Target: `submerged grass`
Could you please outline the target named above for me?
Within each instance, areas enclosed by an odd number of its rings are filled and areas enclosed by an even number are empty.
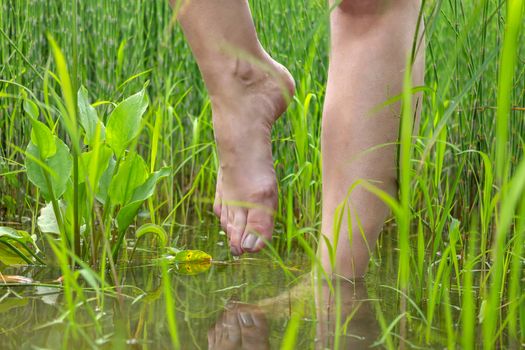
[[[404,104],[400,144],[400,201],[362,184],[387,201],[395,214],[380,240],[369,278],[375,299],[394,301],[375,304],[375,314],[383,334],[373,341],[391,350],[405,347],[518,348],[525,343],[524,249],[525,239],[525,161],[523,155],[525,128],[525,75],[523,35],[523,0],[487,1],[426,0],[422,12],[426,25],[426,86],[411,88],[408,68],[404,94],[393,99]],[[26,223],[41,243],[49,238],[37,229],[36,219],[44,201],[25,176],[23,147],[29,142],[31,122],[23,103],[27,96],[39,103],[44,123],[76,152],[83,141],[77,131],[76,86],[84,85],[97,102],[92,103],[105,124],[116,102],[143,88],[145,80],[151,103],[144,116],[142,133],[131,149],[144,156],[150,173],[163,166],[173,166],[173,175],[162,180],[153,199],[148,199],[140,216],[167,229],[169,245],[189,248],[194,241],[183,232],[190,226],[210,220],[218,162],[213,141],[210,105],[196,65],[166,1],[136,1],[123,4],[117,1],[71,2],[28,0],[0,0],[0,221]],[[315,251],[319,239],[321,179],[320,122],[327,70],[328,10],[324,0],[250,2],[260,38],[272,56],[289,67],[297,83],[297,92],[287,113],[276,123],[273,134],[275,163],[280,191],[275,241],[267,256],[291,279],[287,265],[300,261],[302,266],[317,267]],[[141,336],[144,341],[154,338],[146,318],[155,319],[147,307],[162,295],[167,307],[157,311],[168,326],[165,336],[173,347],[183,346],[181,328],[195,336],[186,316],[193,297],[182,293],[165,265],[161,265],[159,293],[129,292],[125,276],[112,259],[109,219],[101,220],[94,210],[91,222],[106,225],[101,239],[100,266],[88,258],[93,255],[76,238],[73,245],[51,239],[47,256],[54,256],[62,271],[64,304],[55,320],[68,319],[60,347],[78,343],[95,348],[109,341],[101,311],[112,305],[116,315],[127,317],[127,299],[136,298],[141,307],[138,325],[133,333],[126,321],[112,328],[111,342]],[[295,348],[307,327],[301,313],[292,313],[285,326],[283,348]],[[422,114],[418,135],[413,139],[411,121],[413,92],[423,93]],[[221,240],[211,233],[201,248],[212,249],[218,261],[228,259],[226,251],[216,249]],[[187,278],[181,282],[196,295],[207,295],[206,288]],[[119,252],[121,265],[127,264],[127,247],[135,237],[130,231]],[[44,35],[48,31],[63,51],[64,62]],[[138,249],[149,246],[156,238],[146,235]],[[233,285],[233,291],[244,282],[221,277]],[[82,248],[90,265],[78,258]],[[72,71],[69,88],[65,71]],[[147,286],[155,285],[149,271]],[[97,209],[92,197],[87,207]],[[80,267],[75,270],[70,267],[72,260]],[[337,323],[336,333],[346,328]],[[2,334],[15,334],[5,327]],[[397,229],[398,237],[387,234]]]

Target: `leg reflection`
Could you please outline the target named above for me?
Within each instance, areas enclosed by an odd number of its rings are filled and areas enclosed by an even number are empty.
[[[269,336],[269,330],[267,318],[274,320],[289,318],[294,312],[303,315],[302,320],[316,320],[315,349],[365,349],[371,347],[380,335],[380,328],[373,311],[373,301],[369,297],[364,280],[332,279],[332,289],[326,281],[318,282],[312,281],[311,275],[305,275],[294,287],[275,297],[261,300],[255,305],[235,303],[228,305],[208,334],[209,349],[270,349]],[[312,339],[312,328],[307,326],[299,329],[298,339]]]
[[[269,329],[265,314],[258,306],[247,304],[234,303],[227,306],[213,327],[208,331],[208,348],[216,350],[252,349],[257,350],[263,350],[270,349],[269,336]]]
[[[370,347],[378,338],[380,334],[380,328],[373,312],[372,302],[369,298],[364,280],[351,280],[338,279],[332,281],[333,285],[333,290],[331,290],[326,282],[321,283],[316,289],[317,336],[316,343],[316,349],[365,349]]]

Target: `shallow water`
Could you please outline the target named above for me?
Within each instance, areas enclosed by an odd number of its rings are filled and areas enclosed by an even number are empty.
[[[298,321],[297,343],[294,348],[317,349],[330,349],[338,346],[342,349],[364,349],[378,341],[380,349],[384,344],[379,320],[382,316],[388,324],[399,314],[396,293],[384,286],[395,286],[395,276],[390,244],[384,244],[385,253],[380,267],[374,267],[365,281],[354,283],[342,281],[334,282],[335,294],[331,293],[327,282],[312,281],[308,259],[293,253],[284,260],[286,270],[264,253],[233,261],[225,251],[224,237],[213,235],[211,239],[201,232],[211,230],[186,229],[178,242],[188,248],[210,251],[215,260],[208,270],[195,275],[181,275],[173,267],[170,271],[169,287],[174,298],[178,336],[183,349],[278,349],[290,322]],[[106,348],[167,349],[171,348],[161,268],[139,253],[136,258],[144,263],[118,268],[122,288],[120,297],[116,290],[106,291],[103,298],[86,285],[84,296],[92,311],[78,300],[74,320],[78,325],[75,341],[69,341],[65,348]],[[54,280],[62,274],[58,268],[5,268],[0,271],[5,275],[22,275],[40,283],[22,286],[0,286],[0,331],[3,349],[62,348],[65,333],[73,340],[64,294]],[[406,339],[407,348],[418,342],[407,339],[419,339],[415,329],[398,331],[397,327],[393,330],[395,342],[401,336]],[[412,318],[412,326],[417,325],[417,318]]]

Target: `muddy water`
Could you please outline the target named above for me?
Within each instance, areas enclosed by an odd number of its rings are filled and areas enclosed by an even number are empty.
[[[379,319],[383,317],[390,322],[398,313],[394,294],[386,292],[382,285],[395,284],[395,275],[390,271],[395,262],[384,259],[381,269],[373,267],[365,282],[334,281],[332,293],[328,282],[311,278],[309,261],[302,256],[292,254],[283,260],[285,268],[265,254],[233,260],[225,253],[224,238],[218,237],[209,240],[202,230],[186,230],[179,243],[189,248],[206,250],[211,253],[215,261],[208,270],[192,275],[181,275],[174,266],[169,273],[169,286],[162,278],[161,268],[139,251],[135,265],[118,268],[121,288],[120,295],[115,288],[99,295],[86,284],[83,297],[74,300],[76,311],[72,320],[62,288],[53,281],[62,274],[58,268],[3,268],[0,272],[5,275],[19,275],[32,278],[36,283],[23,286],[0,286],[0,329],[2,349],[68,348],[147,349],[172,349],[168,324],[165,291],[169,287],[174,299],[172,304],[175,309],[178,337],[183,349],[272,349],[279,348],[289,324],[297,322],[298,328],[295,349],[363,349],[383,339]],[[75,322],[78,327],[71,327],[71,322]],[[63,344],[67,334],[68,343]]]

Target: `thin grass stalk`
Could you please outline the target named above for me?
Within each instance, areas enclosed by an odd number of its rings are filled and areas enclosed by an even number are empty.
[[[507,183],[506,178],[509,170],[508,151],[508,126],[510,114],[512,84],[515,70],[519,31],[521,27],[524,5],[523,0],[508,0],[505,30],[499,68],[497,112],[496,127],[497,142],[496,147],[496,168],[497,180],[502,188],[502,196],[500,210],[500,220],[497,226],[497,232],[494,238],[493,262],[491,281],[486,316],[483,323],[483,336],[486,349],[492,349],[496,346],[494,337],[499,319],[497,312],[502,300],[501,288],[506,278],[506,272],[504,271],[505,249],[517,203],[525,185],[525,159],[522,159],[511,181]],[[512,192],[508,191],[512,188]]]
[[[411,91],[412,73],[412,68],[407,59],[407,66],[405,71],[403,87],[403,93],[402,114],[400,122],[399,153],[398,161],[399,165],[399,186],[401,214],[398,218],[399,230],[398,228],[400,254],[398,272],[398,286],[404,293],[408,287],[409,275],[408,267],[409,265],[409,256],[410,248],[409,243],[411,216],[410,200],[411,198],[411,174],[412,144],[412,137],[414,122],[412,112],[412,95]]]
[[[79,199],[79,147],[72,146],[73,166],[73,230],[74,250],[76,255],[80,257],[81,255],[81,247],[79,207],[80,206]],[[75,124],[75,129],[78,129],[77,119],[78,111],[77,90],[78,92],[78,76],[77,72],[78,62],[77,31],[77,0],[72,0],[72,19],[71,24],[72,46],[72,65],[71,69],[72,73],[71,85],[73,94],[73,100],[74,116],[71,116]],[[71,142],[78,146],[80,140],[77,138],[73,138]],[[78,132],[74,135],[78,137]]]
[[[519,312],[520,306],[524,303],[523,298],[523,270],[522,263],[525,240],[525,199],[519,205],[516,227],[514,232],[514,236],[510,245],[509,249],[511,257],[509,277],[508,298],[508,312],[507,317],[509,321],[508,325],[509,335],[509,346],[517,348],[519,343],[525,339],[525,334],[523,330],[520,336],[519,324],[520,316]],[[524,317],[521,314],[522,322]]]
[[[475,302],[476,296],[473,289],[474,282],[473,273],[476,261],[476,247],[479,242],[478,236],[479,234],[474,227],[468,234],[468,249],[466,257],[466,261],[463,270],[462,289],[463,287],[461,309],[461,342],[463,350],[470,350],[475,348],[476,313],[475,312],[476,307]]]
[[[518,39],[522,25],[523,9],[523,0],[507,0],[507,13],[505,25],[505,30],[500,60],[498,83],[498,93],[496,123],[496,169],[497,179],[500,185],[504,185],[506,176],[509,170],[508,149],[509,120],[511,115],[511,100],[513,80],[515,73],[516,64],[518,49]]]

